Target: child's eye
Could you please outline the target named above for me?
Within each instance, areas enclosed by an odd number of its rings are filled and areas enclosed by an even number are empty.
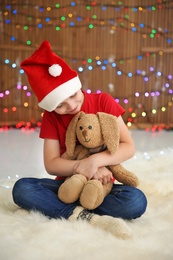
[[[64,103],[60,103],[56,108],[61,108],[63,104]]]
[[[78,92],[75,93],[69,97],[74,97],[77,93]]]

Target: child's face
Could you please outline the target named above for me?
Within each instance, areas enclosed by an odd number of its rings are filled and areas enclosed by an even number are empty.
[[[62,114],[60,115],[67,114],[75,114],[79,112],[83,103],[84,99],[84,96],[82,91],[80,90],[73,95],[66,99],[61,103],[58,106],[54,111],[58,114]]]

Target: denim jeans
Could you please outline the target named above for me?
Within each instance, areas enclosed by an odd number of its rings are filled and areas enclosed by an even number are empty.
[[[63,218],[67,219],[73,212],[76,207],[80,205],[79,201],[69,204],[64,203],[58,198],[57,193],[59,188],[63,181],[64,180],[54,180],[46,178],[41,179],[33,178],[22,178],[17,181],[14,186],[12,191],[13,195],[13,199],[16,204],[21,207],[28,210],[33,210],[38,211],[50,218]],[[90,211],[99,215],[108,215],[113,217],[117,217],[125,219],[132,219],[140,217],[145,211],[147,206],[147,200],[143,192],[136,188],[119,184],[114,184],[110,194],[107,195],[101,205],[95,209]]]

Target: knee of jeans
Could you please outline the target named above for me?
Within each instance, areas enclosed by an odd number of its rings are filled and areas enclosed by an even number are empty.
[[[136,198],[136,203],[138,210],[137,209],[139,216],[137,217],[139,217],[145,213],[147,206],[147,199],[145,195],[142,191],[137,189],[138,193],[137,191]]]
[[[20,194],[24,194],[26,191],[27,180],[26,182],[27,179],[26,178],[22,178],[18,180],[17,180],[13,187],[12,192],[14,202],[17,202],[18,198],[20,195]]]
[[[127,209],[127,214],[126,218],[129,219],[134,219],[139,217],[144,214],[145,210],[146,212],[147,204],[147,200],[145,195],[140,189],[131,187],[128,187],[129,192],[130,191],[129,195],[129,199],[128,204],[129,202]]]

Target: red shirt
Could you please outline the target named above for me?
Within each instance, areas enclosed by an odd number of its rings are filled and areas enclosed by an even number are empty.
[[[52,139],[59,140],[60,146],[60,153],[62,154],[64,153],[66,149],[65,144],[65,138],[66,130],[70,121],[76,115],[60,115],[55,112],[51,112],[45,111],[43,117],[41,129],[40,134],[40,138],[46,139]],[[80,110],[86,113],[92,113],[96,114],[98,112],[103,112],[111,114],[116,116],[117,117],[124,114],[125,110],[114,100],[112,96],[106,93],[102,93],[96,94],[97,93],[88,94],[87,92],[83,92],[84,94],[84,102]]]

